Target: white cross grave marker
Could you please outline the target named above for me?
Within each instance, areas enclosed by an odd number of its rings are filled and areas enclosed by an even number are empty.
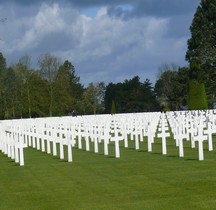
[[[203,121],[204,120],[200,119],[200,122],[198,126],[198,133],[195,137],[194,135],[194,140],[197,141],[198,141],[199,156],[199,160],[204,160],[203,144],[203,141],[206,140],[207,140],[207,135],[204,135],[203,132]]]

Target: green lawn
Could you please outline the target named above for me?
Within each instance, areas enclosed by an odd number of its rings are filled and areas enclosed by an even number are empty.
[[[64,210],[68,209],[77,210],[144,210],[148,209],[175,210],[181,209],[185,210],[200,209],[198,210],[206,209],[207,210],[216,209],[216,151],[207,151],[207,143],[205,143],[204,161],[199,161],[197,148],[191,150],[189,142],[184,141],[184,147],[185,157],[181,158],[178,157],[178,151],[173,140],[170,137],[167,142],[167,150],[168,154],[165,156],[161,154],[161,140],[156,140],[153,146],[153,152],[148,153],[146,140],[140,144],[141,148],[138,152],[134,148],[134,141],[130,141],[129,148],[124,148],[122,141],[120,151],[121,157],[117,159],[114,156],[114,145],[109,145],[109,157],[103,156],[103,145],[100,145],[98,154],[93,153],[93,144],[90,153],[73,147],[73,163],[68,163],[66,159],[62,160],[32,148],[27,148],[24,150],[25,162],[25,166],[21,167],[17,165],[8,157],[0,153],[0,210],[14,210],[18,209],[23,210],[41,210],[45,209],[49,210]],[[216,138],[214,138],[214,148],[216,148]]]

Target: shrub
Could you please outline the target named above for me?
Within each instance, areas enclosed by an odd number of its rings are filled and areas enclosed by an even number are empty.
[[[116,108],[114,100],[112,100],[111,114],[115,114],[116,112]]]
[[[208,109],[207,100],[205,89],[205,84],[203,83],[201,83],[196,80],[191,80],[189,81],[188,100],[188,105],[190,110],[199,110]]]

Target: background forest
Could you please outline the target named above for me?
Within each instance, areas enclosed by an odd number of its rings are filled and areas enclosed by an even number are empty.
[[[1,52],[0,57],[0,99],[1,103],[0,110],[0,118],[3,119],[54,116],[61,116],[70,115],[73,109],[79,114],[91,114],[110,113],[112,104],[115,103],[116,107],[116,112],[120,113],[127,112],[133,112],[154,111],[159,110],[159,103],[151,83],[147,78],[143,83],[138,76],[120,83],[115,84],[111,83],[106,86],[104,82],[96,83],[98,84],[90,83],[86,88],[80,83],[80,79],[76,74],[75,68],[71,62],[67,60],[63,62],[58,58],[50,54],[43,54],[38,59],[38,63],[39,69],[31,69],[30,64],[31,60],[30,56],[25,56],[21,58],[17,64],[7,67],[5,58]]]
[[[80,78],[76,74],[75,68],[71,62],[67,60],[63,62],[58,58],[50,54],[43,54],[38,59],[38,63],[39,69],[30,69],[30,56],[23,56],[17,64],[7,67],[5,58],[1,52],[0,54],[0,98],[1,103],[0,108],[0,118],[3,119],[54,116],[63,116],[71,114],[72,110],[76,110],[77,114],[98,114],[115,112],[119,113],[138,112],[161,111],[161,109],[172,110],[181,110],[187,108],[187,98],[189,75],[189,69],[186,67],[179,67],[174,64],[164,64],[159,67],[159,71],[158,78],[154,86],[147,78],[143,83],[137,75],[132,78],[116,84],[112,83],[105,85],[105,82],[95,83],[91,83],[86,87],[80,83]],[[211,86],[208,86],[208,94],[210,105],[214,99],[214,95],[211,91]]]

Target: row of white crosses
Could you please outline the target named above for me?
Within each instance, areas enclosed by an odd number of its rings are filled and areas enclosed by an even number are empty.
[[[109,155],[109,146],[113,141],[115,149],[115,157],[120,158],[120,142],[122,141],[125,148],[127,148],[129,140],[134,141],[135,149],[140,150],[140,142],[144,142],[144,137],[147,137],[147,144],[148,152],[152,152],[152,145],[156,136],[162,139],[162,154],[167,155],[166,138],[170,136],[170,129],[173,133],[174,139],[176,144],[179,148],[179,156],[183,158],[184,154],[183,140],[191,140],[191,147],[195,148],[195,141],[199,141],[199,161],[204,159],[202,142],[207,139],[209,143],[209,151],[213,150],[212,134],[216,132],[216,114],[212,110],[204,112],[205,111],[172,112],[162,113],[158,112],[148,113],[142,113],[106,115],[90,115],[74,117],[57,117],[15,120],[0,121],[0,150],[21,165],[24,165],[24,160],[23,149],[29,146],[55,156],[59,150],[60,160],[65,158],[64,152],[65,146],[67,147],[68,161],[72,163],[72,150],[75,146],[79,149],[83,149],[83,142],[85,142],[85,147],[86,151],[90,151],[90,142],[92,142],[95,154],[99,152],[99,144],[103,144],[103,149],[104,155]]]
[[[4,121],[4,123],[0,123],[0,139],[1,137],[0,144],[0,151],[1,151],[9,157],[14,160],[15,160],[15,162],[20,164],[20,166],[23,166],[24,164],[24,154],[23,150],[26,146],[27,148],[26,136],[24,135],[24,131],[23,129],[22,122],[19,121],[19,124],[20,122],[21,126],[18,126],[18,121],[18,120],[11,121],[7,120],[9,121]]]
[[[0,150],[9,157],[16,160],[15,162],[20,164],[20,166],[24,166],[24,154],[23,149],[29,146],[35,148],[44,152],[51,153],[51,141],[53,146],[52,151],[53,151],[53,155],[57,155],[57,151],[56,144],[59,143],[60,147],[60,158],[64,158],[63,144],[68,144],[68,161],[72,161],[72,151],[71,142],[69,141],[65,143],[65,138],[60,135],[67,135],[67,131],[65,129],[64,134],[61,133],[61,128],[59,124],[56,128],[57,122],[55,125],[55,118],[52,118],[52,123],[48,123],[51,118],[46,118],[42,119],[38,118],[39,119],[28,119],[1,121],[0,132],[1,137],[0,144]]]
[[[135,142],[135,149],[140,149],[139,141],[143,141],[144,136],[148,136],[148,150],[152,151],[151,144],[153,144],[158,122],[161,113],[139,113],[135,114],[128,114],[80,116],[76,117],[55,117],[47,118],[25,119],[1,121],[0,132],[1,137],[0,142],[0,151],[1,151],[13,159],[22,166],[24,163],[24,154],[23,149],[29,146],[55,156],[57,155],[57,151],[59,151],[60,159],[64,159],[64,145],[67,146],[68,161],[72,163],[72,148],[77,145],[78,149],[83,149],[83,141],[85,141],[86,151],[90,151],[90,140],[94,145],[94,152],[99,153],[99,144],[104,143],[104,155],[109,155],[109,144],[114,141],[115,151],[115,157],[120,158],[120,141],[124,141],[124,145],[127,149],[129,139]]]
[[[192,111],[172,112],[168,112],[167,114],[170,126],[173,133],[174,139],[176,140],[176,144],[179,148],[179,155],[180,157],[184,157],[184,153],[183,140],[186,140],[191,142],[191,148],[195,148],[195,142],[198,142],[198,152],[199,160],[204,160],[203,140],[204,141],[208,140],[208,147],[209,151],[213,151],[213,144],[212,135],[216,133],[216,114],[214,110],[209,110],[205,111]]]

